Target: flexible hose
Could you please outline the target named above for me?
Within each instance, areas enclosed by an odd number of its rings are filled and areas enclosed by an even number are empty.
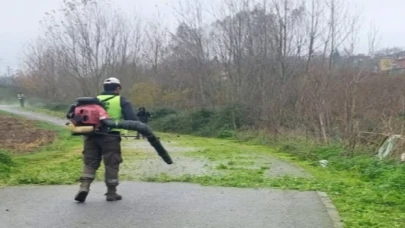
[[[143,123],[139,121],[132,121],[128,120],[122,121],[116,121],[109,119],[106,119],[102,120],[103,125],[108,127],[111,128],[115,128],[129,130],[137,131],[145,137],[146,137],[151,145],[157,152],[160,157],[168,164],[172,164],[173,162],[170,156],[157,137],[153,134],[152,130],[148,125]]]

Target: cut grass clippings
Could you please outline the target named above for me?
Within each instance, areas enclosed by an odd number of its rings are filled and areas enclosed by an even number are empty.
[[[165,134],[164,138],[173,138],[182,146],[203,148],[197,152],[188,154],[188,156],[207,158],[216,165],[210,167],[220,171],[220,175],[210,176],[195,176],[185,175],[177,177],[171,177],[165,174],[155,177],[146,177],[143,181],[172,182],[172,181],[194,183],[205,185],[216,186],[266,188],[275,188],[292,190],[319,191],[326,192],[336,206],[346,227],[354,228],[367,227],[403,227],[405,219],[405,197],[400,186],[393,187],[393,183],[401,184],[395,177],[405,172],[405,166],[397,166],[378,171],[382,167],[389,167],[389,164],[382,164],[374,159],[364,160],[367,158],[343,158],[339,161],[331,159],[329,167],[323,168],[316,162],[300,159],[276,147],[257,145],[242,144],[234,140],[222,140],[189,136],[182,136],[176,140],[173,136]],[[262,164],[266,154],[270,156],[277,156],[299,165],[312,174],[315,178],[296,178],[292,177],[268,178],[264,174],[269,167]],[[373,172],[378,172],[383,176],[379,179],[367,179],[366,175],[376,176]],[[359,168],[354,164],[365,163]],[[310,150],[303,145],[303,150]],[[332,148],[324,153],[331,153]],[[401,176],[405,179],[405,175]],[[394,179],[393,182],[388,181]]]
[[[52,125],[44,122],[34,121],[36,126],[29,126],[29,127],[55,132],[56,136],[51,143],[38,146],[36,150],[28,153],[18,154],[12,153],[14,152],[0,147],[0,185],[42,184],[65,184],[74,183],[80,174],[81,166],[81,153],[80,137],[72,137],[64,128]],[[7,115],[15,118],[24,119],[21,117],[2,112],[0,115]]]
[[[4,115],[0,115],[0,122],[3,123],[0,127],[0,140],[2,149],[7,150],[14,153],[27,153],[31,152],[44,145],[48,144],[54,140],[56,136],[55,132],[51,130],[38,127],[35,121],[19,118],[15,116]]]

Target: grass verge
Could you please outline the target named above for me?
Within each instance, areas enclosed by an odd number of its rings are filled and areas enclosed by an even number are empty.
[[[312,144],[305,142],[281,142],[275,143],[258,136],[253,137],[241,135],[234,139],[216,139],[172,134],[160,133],[166,144],[170,143],[180,147],[197,148],[195,152],[176,154],[178,158],[186,157],[206,160],[210,161],[206,168],[214,172],[209,174],[193,175],[182,173],[174,176],[164,172],[158,175],[125,175],[123,179],[130,180],[140,179],[145,181],[164,182],[184,182],[215,186],[291,189],[296,190],[310,190],[326,192],[336,206],[346,227],[354,228],[367,227],[378,227],[387,228],[402,227],[405,222],[405,196],[402,191],[405,187],[405,166],[392,161],[385,161],[381,162],[372,157],[360,155],[356,157],[347,157],[342,149],[337,146],[327,146]],[[71,136],[59,128],[51,126],[58,131],[58,139],[51,145],[45,147],[34,154],[12,157],[0,157],[0,163],[8,164],[5,178],[0,175],[0,183],[12,185],[23,184],[65,184],[74,183],[80,174],[81,164],[81,153],[80,138]],[[267,176],[270,167],[269,163],[275,156],[299,165],[315,178],[300,178],[288,176],[275,178]],[[157,159],[156,155],[150,153],[146,155],[142,150],[124,150],[124,163],[129,174],[136,166],[131,164],[142,162],[152,156]],[[318,159],[326,159],[330,162],[327,168],[319,167]],[[103,173],[102,168],[98,173]],[[161,165],[166,166],[162,161]],[[43,127],[52,127],[48,125]]]
[[[318,191],[326,192],[336,206],[346,227],[354,228],[367,227],[403,227],[405,220],[405,197],[403,193],[405,186],[405,166],[391,161],[380,162],[373,158],[362,156],[351,158],[344,158],[340,156],[341,150],[336,147],[330,147],[300,143],[298,147],[282,145],[271,147],[250,142],[241,143],[237,140],[222,140],[189,136],[182,136],[176,140],[173,136],[163,135],[168,140],[175,140],[180,146],[201,148],[195,152],[184,155],[207,159],[211,162],[210,169],[215,169],[216,175],[189,175],[171,176],[164,173],[158,176],[148,177],[143,178],[144,181],[165,182],[183,182],[214,186],[261,188],[275,188],[293,190]],[[270,167],[268,163],[274,156],[299,165],[312,174],[314,178],[303,178],[287,176],[274,178],[265,175]],[[303,159],[303,157],[309,157],[316,153],[318,157],[330,159],[328,168],[322,168],[316,159]]]
[[[47,145],[41,146],[37,149],[29,153],[19,154],[13,154],[12,151],[8,151],[4,149],[0,149],[0,185],[12,185],[35,184],[67,184],[74,183],[80,174],[81,164],[81,151],[80,138],[71,136],[66,130],[61,127],[56,126],[43,122],[35,121],[35,127],[48,130],[54,131],[58,134],[53,142]],[[8,114],[16,118],[22,118],[14,115]],[[5,115],[5,113],[0,113],[0,115]]]
[[[54,117],[61,118],[65,118],[66,114],[65,112],[61,111],[50,110],[36,107],[34,106],[27,106],[23,108],[18,108],[21,110],[25,110],[40,113],[48,115]]]

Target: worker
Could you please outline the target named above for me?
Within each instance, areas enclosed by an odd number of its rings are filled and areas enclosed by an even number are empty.
[[[19,101],[21,107],[24,108],[25,99],[25,95],[21,92],[20,91],[17,95],[17,97]]]
[[[146,124],[149,122],[149,117],[150,119],[151,115],[150,113],[146,111],[145,107],[141,107],[140,109],[139,107],[139,110],[137,114],[138,119],[142,122]],[[140,138],[140,134],[138,131],[137,134],[136,138],[138,139]],[[144,136],[141,137],[144,138]]]
[[[75,201],[84,202],[90,190],[90,186],[95,177],[97,169],[99,168],[102,160],[103,159],[105,167],[105,183],[107,187],[106,200],[111,201],[121,200],[122,196],[117,193],[117,187],[119,184],[119,167],[123,160],[121,154],[121,135],[119,129],[112,129],[107,133],[109,134],[99,135],[84,136],[84,144],[83,157],[84,165],[82,175],[80,179],[80,187],[79,191],[75,197]],[[133,110],[132,105],[127,99],[120,95],[121,87],[120,80],[114,77],[109,77],[104,82],[104,91],[97,98],[105,104],[106,111],[111,118],[115,120],[138,120]]]

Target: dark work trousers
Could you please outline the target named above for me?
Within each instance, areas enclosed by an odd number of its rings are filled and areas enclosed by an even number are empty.
[[[24,107],[24,104],[25,100],[23,99],[19,99],[20,105],[22,107]]]
[[[94,180],[97,170],[100,166],[103,159],[105,167],[105,182],[107,186],[117,186],[119,183],[119,165],[123,161],[121,153],[121,137],[117,134],[115,135],[104,135],[84,136],[84,145],[83,156],[84,166],[82,175],[81,179],[89,179]]]

